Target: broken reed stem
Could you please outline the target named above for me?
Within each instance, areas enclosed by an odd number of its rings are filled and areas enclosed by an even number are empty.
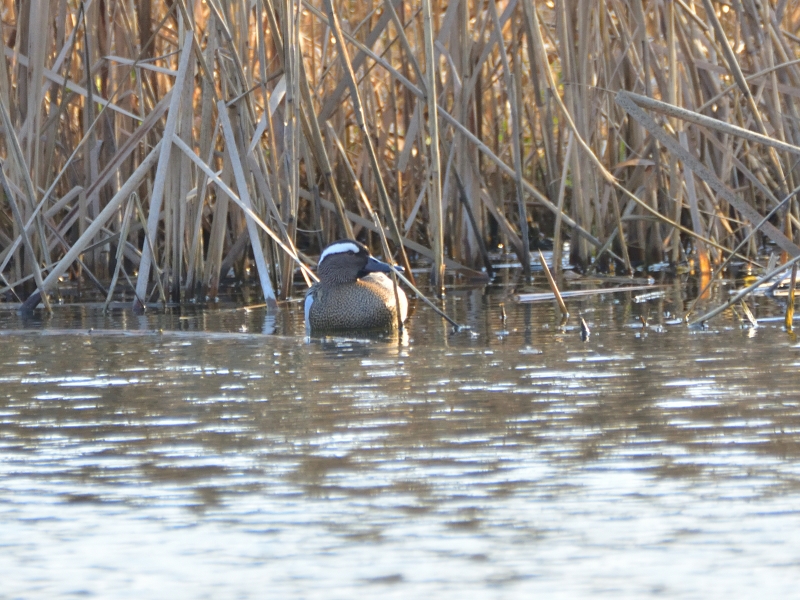
[[[789,290],[788,290],[786,311],[785,316],[785,327],[788,332],[793,332],[793,322],[795,307],[795,295],[798,265],[796,262],[792,267]]]
[[[725,310],[739,301],[765,282],[784,272],[800,261],[800,255],[794,257],[789,261],[765,274],[752,284],[741,290],[725,303],[718,307],[690,322],[688,326],[693,326],[698,324],[702,324]]]
[[[795,194],[800,193],[800,185],[784,198],[785,199],[772,209],[768,214],[764,216],[761,222],[754,224],[750,231],[725,260],[725,261],[716,268],[714,273],[709,277],[708,281],[698,294],[689,307],[684,317],[687,318],[692,313],[697,302],[701,299],[712,284],[730,263],[734,257],[738,255],[738,253],[748,242],[753,235],[759,230],[761,225],[766,222],[781,209],[791,201]]]
[[[425,296],[412,282],[401,273],[396,271],[395,273],[396,277],[404,283],[415,293],[418,298],[422,300],[440,316],[450,323],[457,332],[469,329],[469,327],[460,324],[449,316],[432,301]]]
[[[565,320],[569,318],[569,313],[557,285],[556,281],[552,275],[541,250],[538,250],[540,261],[552,291],[557,302],[563,319]]]

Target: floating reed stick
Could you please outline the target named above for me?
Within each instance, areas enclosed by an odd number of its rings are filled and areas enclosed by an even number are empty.
[[[578,290],[573,290],[560,292],[560,296],[569,298],[586,297],[608,294],[625,293],[634,291],[649,290],[655,287],[652,285],[638,285],[634,286],[625,286],[609,288],[602,288]],[[549,292],[539,292],[537,293],[523,293],[516,296],[517,302],[530,302],[547,301],[556,299],[555,293]]]

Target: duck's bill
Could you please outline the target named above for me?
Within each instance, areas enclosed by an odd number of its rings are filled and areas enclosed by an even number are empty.
[[[390,273],[394,269],[398,272],[404,272],[403,268],[399,266],[393,266],[372,257],[370,257],[367,263],[360,273],[360,276],[373,272],[377,272]]]

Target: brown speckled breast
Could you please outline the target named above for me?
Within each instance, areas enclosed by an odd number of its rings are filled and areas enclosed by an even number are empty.
[[[393,290],[372,281],[362,279],[355,282],[323,285],[318,282],[308,290],[307,295],[313,296],[313,302],[308,315],[308,324],[313,331],[364,329],[389,329],[396,326],[396,308]]]

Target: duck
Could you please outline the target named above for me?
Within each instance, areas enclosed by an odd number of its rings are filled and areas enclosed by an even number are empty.
[[[389,330],[397,328],[399,311],[401,324],[406,320],[408,313],[408,300],[404,291],[398,287],[396,303],[393,280],[385,274],[391,273],[394,267],[371,256],[365,245],[352,239],[344,239],[332,243],[325,248],[319,258],[317,272],[320,281],[310,287],[305,295],[304,308],[306,328],[308,333],[324,331]]]

